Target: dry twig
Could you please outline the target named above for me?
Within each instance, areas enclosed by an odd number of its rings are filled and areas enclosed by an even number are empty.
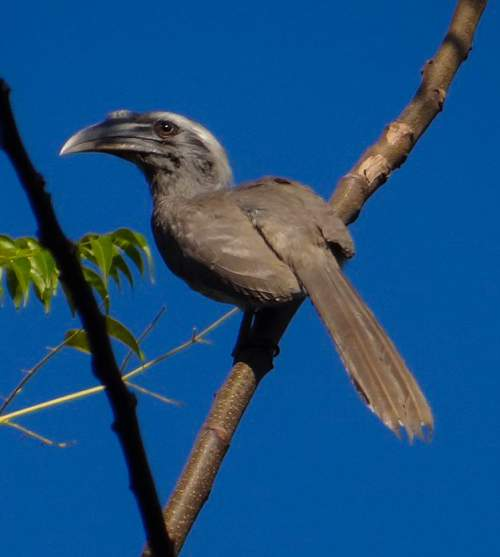
[[[23,390],[31,379],[36,375],[38,371],[50,361],[50,359],[60,352],[66,345],[76,334],[75,332],[70,335],[55,347],[50,349],[44,357],[25,373],[25,374],[16,386],[5,399],[0,406],[0,416],[5,413],[6,409]]]
[[[141,344],[149,335],[155,328],[160,320],[163,316],[167,308],[162,307],[152,320],[138,337],[138,344]],[[120,366],[120,370],[122,373],[126,369],[128,364],[134,353],[133,349],[129,349]]]
[[[141,387],[131,383],[132,379],[144,373],[153,367],[166,360],[188,349],[196,344],[202,344],[205,340],[206,336],[220,326],[239,311],[237,308],[233,308],[205,328],[177,346],[158,356],[142,364],[136,368],[128,372],[122,376],[124,382],[136,389],[140,391]],[[104,385],[98,385],[84,389],[13,411],[7,414],[0,415],[0,425],[6,425],[14,427],[16,424],[12,420],[77,400],[101,393],[105,390]],[[163,397],[164,401],[169,401],[169,403],[178,404],[178,402]],[[146,330],[148,332],[158,318],[157,316]],[[155,395],[158,399],[159,394],[149,391],[145,394]],[[142,392],[146,391],[142,386]]]

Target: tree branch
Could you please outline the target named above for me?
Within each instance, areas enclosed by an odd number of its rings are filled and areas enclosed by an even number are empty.
[[[261,379],[273,366],[273,357],[260,348],[259,340],[266,338],[277,344],[298,307],[294,306],[280,311],[267,310],[260,315],[250,331],[247,345],[254,348],[236,354],[234,365],[227,379],[217,394],[207,418],[196,439],[190,456],[164,511],[164,516],[168,531],[175,546],[176,554],[180,551],[187,535],[203,505],[208,498],[214,481],[238,425]],[[487,0],[459,0],[447,34],[434,58],[426,64],[421,85],[414,97],[398,118],[387,127],[379,140],[365,151],[357,163],[339,182],[331,202],[337,213],[346,224],[352,223],[369,197],[389,178],[391,172],[402,165],[415,144],[442,108],[449,87],[461,63],[467,58],[479,20],[487,4]],[[143,557],[150,554],[146,547]]]
[[[128,466],[131,488],[136,498],[148,539],[153,549],[153,554],[158,557],[174,556],[173,548],[163,522],[160,505],[142,441],[135,411],[136,399],[126,388],[115,360],[107,333],[105,320],[99,309],[90,287],[85,281],[75,247],[65,236],[59,224],[52,206],[50,195],[46,192],[44,179],[35,169],[23,145],[13,114],[9,97],[10,90],[6,82],[0,79],[0,148],[5,151],[18,175],[38,224],[40,241],[53,255],[61,271],[61,280],[70,293],[83,325],[87,333],[92,351],[92,366],[95,375],[104,386],[114,415],[113,428],[117,434]]]
[[[361,209],[370,196],[387,181],[392,171],[399,168],[405,161],[412,149],[436,116],[442,109],[451,83],[462,62],[466,60],[472,48],[473,37],[481,16],[487,4],[487,0],[459,0],[447,33],[433,59],[427,61],[422,72],[422,81],[414,97],[398,117],[387,126],[378,140],[363,153],[358,161],[350,171],[340,179],[331,200],[337,214],[347,224],[352,223],[357,217]]]
[[[169,534],[174,544],[177,555],[180,551],[187,535],[209,495],[219,469],[230,444],[233,435],[261,380],[273,366],[273,355],[266,346],[277,346],[287,326],[300,304],[295,303],[281,308],[264,310],[258,314],[247,340],[243,342],[241,351],[235,355],[233,368],[224,384],[217,394],[208,416],[200,430],[188,460],[168,503],[164,510],[164,517]],[[142,555],[145,557],[150,555],[147,547]]]

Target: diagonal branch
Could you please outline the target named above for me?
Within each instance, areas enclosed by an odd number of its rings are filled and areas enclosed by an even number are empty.
[[[217,394],[207,418],[201,428],[185,467],[164,511],[167,529],[178,554],[203,504],[208,498],[216,476],[238,425],[255,392],[260,380],[273,367],[273,357],[259,348],[259,339],[266,338],[278,343],[297,307],[282,310],[266,310],[255,322],[249,334],[249,341],[243,344],[255,347],[236,354],[234,365],[227,379]],[[442,108],[449,87],[459,67],[471,49],[473,37],[482,14],[487,4],[487,0],[459,0],[448,33],[433,59],[426,64],[421,84],[415,96],[397,119],[385,129],[380,139],[363,154],[352,170],[340,180],[332,199],[332,203],[338,215],[347,223],[353,222],[369,197],[389,178],[391,172],[402,165],[415,144]],[[146,547],[143,557],[150,554]]]
[[[364,204],[375,191],[386,182],[392,171],[398,169],[405,161],[412,149],[434,119],[442,109],[451,83],[460,66],[467,58],[472,48],[473,37],[481,16],[487,4],[487,0],[459,0],[447,34],[434,57],[426,62],[422,72],[422,81],[414,97],[398,117],[387,126],[378,140],[364,152],[351,170],[341,178],[332,197],[331,202],[340,218],[347,224],[352,223],[357,217]]]
[[[0,148],[4,150],[11,162],[25,191],[38,224],[40,241],[53,255],[61,271],[61,280],[70,293],[83,325],[87,333],[92,351],[92,364],[94,373],[104,386],[114,415],[113,428],[117,434],[122,447],[129,471],[131,489],[136,497],[148,539],[152,546],[154,556],[173,556],[173,549],[162,519],[160,505],[142,441],[135,411],[136,399],[127,389],[122,380],[107,334],[105,320],[99,309],[90,287],[85,281],[75,247],[65,236],[56,217],[51,201],[50,195],[46,192],[44,179],[35,169],[25,149],[16,124],[10,103],[9,95],[10,91],[5,81],[0,80]]]

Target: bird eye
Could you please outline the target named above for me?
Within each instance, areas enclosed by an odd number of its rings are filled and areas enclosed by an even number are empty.
[[[154,129],[156,133],[160,138],[164,138],[175,135],[179,132],[179,127],[171,121],[163,120],[159,120],[154,125]]]

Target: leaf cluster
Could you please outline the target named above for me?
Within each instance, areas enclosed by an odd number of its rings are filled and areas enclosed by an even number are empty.
[[[130,266],[131,262],[143,276],[147,266],[152,269],[151,251],[143,235],[128,228],[122,228],[112,232],[103,234],[90,233],[83,236],[75,245],[80,258],[85,278],[102,300],[108,314],[110,307],[109,282],[111,278],[120,288],[124,276],[132,287],[134,279]],[[59,285],[59,270],[50,252],[43,247],[36,238],[30,237],[13,238],[6,235],[0,235],[0,297],[7,291],[17,309],[27,304],[31,290],[44,306],[46,312],[50,311],[52,299],[57,294]],[[68,303],[72,308],[72,300],[68,296]]]
[[[134,336],[123,324],[109,316],[110,308],[110,283],[114,282],[120,289],[125,279],[132,287],[134,283],[133,266],[142,275],[148,270],[152,280],[152,257],[150,249],[144,236],[128,228],[122,228],[105,234],[88,233],[74,244],[79,256],[85,278],[102,301],[105,310],[109,334],[125,344],[142,358],[142,353]],[[13,238],[7,235],[0,235],[0,299],[4,299],[7,292],[17,309],[26,306],[32,291],[43,305],[46,313],[50,312],[52,301],[58,292],[60,284],[72,313],[75,307],[69,294],[60,282],[60,272],[50,252],[42,246],[36,238],[30,237]],[[85,332],[80,330],[71,330],[66,334],[67,345],[88,352],[88,345]]]

